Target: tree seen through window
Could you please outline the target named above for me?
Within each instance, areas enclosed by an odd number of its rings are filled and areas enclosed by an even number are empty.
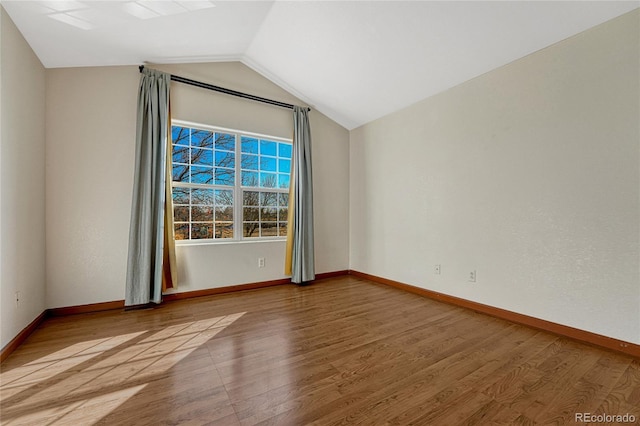
[[[187,126],[175,121],[172,130],[172,170],[175,235],[176,240],[228,239],[232,240],[285,237],[287,232],[288,192],[290,180],[291,158],[291,142],[214,128]]]

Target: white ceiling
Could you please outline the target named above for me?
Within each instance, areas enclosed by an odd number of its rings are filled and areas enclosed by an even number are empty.
[[[1,0],[2,4],[46,68],[66,67],[225,61],[241,61],[350,130],[421,100],[639,7],[640,1],[339,1],[127,1],[31,1]]]

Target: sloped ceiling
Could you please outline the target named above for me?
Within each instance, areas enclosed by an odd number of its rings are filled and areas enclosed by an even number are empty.
[[[225,61],[241,61],[345,127],[352,129],[527,55],[639,7],[640,1],[370,1],[110,1],[27,1],[3,0],[2,4],[46,68],[67,67]]]

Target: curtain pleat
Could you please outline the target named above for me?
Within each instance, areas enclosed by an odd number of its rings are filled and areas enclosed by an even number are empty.
[[[169,111],[167,119],[167,150],[165,171],[166,173],[165,179],[166,183],[164,210],[164,246],[162,262],[162,292],[169,288],[174,288],[178,287],[178,268],[176,264],[176,242],[174,234],[173,217],[173,189],[171,182],[173,178],[172,173],[171,154],[172,150],[171,141],[171,100],[169,100]]]
[[[311,136],[307,109],[295,106],[293,111],[294,125],[293,154],[291,184],[290,188],[287,245],[287,250],[285,260],[285,273],[291,276],[292,282],[300,284],[311,281],[315,278],[313,211],[313,193],[311,147]]]
[[[171,110],[169,102],[167,125],[166,150],[165,179],[166,184],[165,199],[164,245],[163,256],[163,271],[162,290],[178,287],[175,248],[174,227],[173,216],[172,175],[172,158],[170,154],[172,151],[171,128]]]
[[[142,69],[138,97],[136,140],[136,157],[129,241],[125,296],[125,306],[133,306],[161,302],[162,295],[163,265],[165,242],[165,212],[167,197],[167,161],[169,114],[168,108],[169,100],[170,75],[154,70]]]
[[[292,257],[294,240],[293,231],[294,227],[293,227],[295,215],[294,216],[295,196],[295,171],[293,162],[292,160],[290,178],[290,183],[288,203],[288,211],[287,218],[288,228],[286,244],[285,261],[285,275],[292,276]]]

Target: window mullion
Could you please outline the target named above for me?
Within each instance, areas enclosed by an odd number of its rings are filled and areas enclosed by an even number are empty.
[[[236,142],[235,145],[235,179],[234,192],[235,196],[233,212],[234,210],[234,240],[242,240],[242,196],[241,173],[241,139],[239,134],[235,133]]]

